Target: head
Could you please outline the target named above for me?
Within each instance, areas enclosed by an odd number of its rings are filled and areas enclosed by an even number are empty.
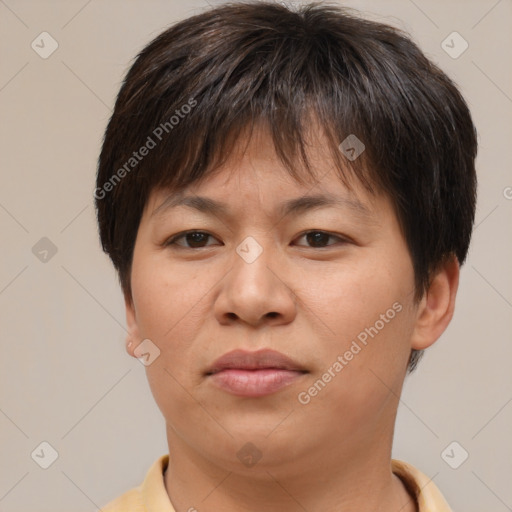
[[[222,5],[173,25],[142,50],[126,75],[105,135],[99,163],[95,196],[102,245],[118,271],[135,345],[150,338],[162,355],[146,370],[158,404],[179,436],[187,429],[181,418],[198,403],[183,397],[183,386],[200,401],[207,400],[220,417],[237,399],[209,389],[205,372],[216,357],[236,348],[272,347],[299,361],[305,370],[302,388],[292,386],[296,405],[343,408],[350,428],[356,429],[370,419],[393,414],[387,405],[390,389],[399,390],[407,370],[414,369],[423,350],[436,341],[452,318],[460,265],[464,262],[470,241],[476,201],[476,134],[467,105],[452,81],[420,51],[407,35],[397,29],[362,19],[337,5],[311,4],[292,9],[276,3],[247,2]],[[291,390],[274,394],[275,403],[287,403]],[[350,358],[340,371],[332,365],[345,352]],[[336,379],[361,384],[349,393]],[[339,199],[337,205],[322,205],[318,195]],[[250,429],[251,401],[243,403],[249,418],[241,430]],[[307,392],[320,378],[329,389]],[[223,211],[197,196],[226,204]],[[286,213],[282,203],[302,198]],[[255,256],[244,260],[242,246]],[[188,206],[175,204],[188,195]],[[372,404],[361,413],[360,403]],[[176,236],[194,230],[201,234]]]

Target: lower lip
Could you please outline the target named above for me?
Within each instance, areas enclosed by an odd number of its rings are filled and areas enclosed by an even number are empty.
[[[251,397],[259,397],[268,395],[274,393],[291,384],[303,375],[304,372],[279,369],[244,370],[240,369],[226,369],[209,376],[215,384],[215,385],[227,392],[238,396]]]

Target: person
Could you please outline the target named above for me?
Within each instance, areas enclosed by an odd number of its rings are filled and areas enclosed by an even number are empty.
[[[477,138],[468,106],[453,81],[424,55],[407,34],[391,26],[363,19],[356,11],[323,2],[290,6],[262,0],[225,3],[180,21],[160,34],[140,52],[122,84],[102,145],[94,194],[101,242],[117,270],[126,305],[127,353],[143,362],[151,390],[165,421],[169,453],[156,459],[142,483],[106,504],[104,512],[333,511],[358,510],[442,512],[451,510],[437,486],[416,467],[391,457],[397,408],[405,377],[416,367],[423,352],[439,338],[453,317],[460,267],[466,258],[475,214]]]

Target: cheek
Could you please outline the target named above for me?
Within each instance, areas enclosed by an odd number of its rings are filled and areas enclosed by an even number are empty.
[[[366,307],[352,308],[352,315],[343,311],[334,327],[335,336],[323,343],[322,364],[302,391],[313,397],[304,410],[312,417],[321,417],[329,410],[329,416],[338,420],[325,423],[318,427],[326,430],[320,436],[338,436],[346,439],[349,446],[354,440],[354,436],[364,438],[374,434],[377,425],[392,421],[403,381],[410,352],[408,341],[411,334],[412,317],[405,306],[398,312],[393,307],[392,297],[382,295],[380,300],[374,298],[365,300]],[[387,321],[381,319],[381,313]],[[399,304],[394,307],[400,309]]]
[[[201,284],[201,279],[172,269],[169,262],[157,255],[145,255],[135,253],[132,271],[132,290],[140,337],[152,340],[160,350],[160,355],[153,363],[145,368],[149,386],[158,407],[171,426],[184,415],[193,415],[198,403],[191,399],[188,391],[194,381],[193,371],[197,371],[197,359],[203,357],[198,351],[195,340],[200,339],[201,323],[205,317],[205,296],[209,288],[208,283]]]
[[[326,334],[330,337],[340,337],[342,341],[351,339],[366,328],[371,326],[397,302],[402,303],[409,299],[410,289],[413,284],[412,268],[407,259],[400,264],[380,258],[369,251],[365,256],[349,263],[332,265],[327,272],[305,272],[301,277],[297,294],[310,311],[318,318],[323,320]],[[389,316],[393,316],[396,311],[392,310]]]
[[[319,343],[315,349],[321,362],[316,377],[321,376],[330,369],[336,374],[323,398],[331,393],[333,407],[342,404],[356,416],[366,414],[363,410],[358,409],[357,404],[365,404],[371,409],[378,407],[390,392],[388,388],[395,389],[400,386],[410,353],[410,339],[415,319],[412,304],[413,269],[408,258],[389,258],[387,262],[382,257],[377,259],[372,257],[351,266],[338,267],[338,271],[330,274],[328,279],[313,279],[313,273],[302,283],[302,298],[321,330]],[[337,362],[338,373],[333,366]]]
[[[204,304],[209,287],[207,282],[201,279],[200,275],[183,272],[173,267],[163,254],[150,255],[145,257],[141,254],[139,258],[134,257],[134,263],[132,271],[132,285],[134,300],[137,316],[137,322],[141,335],[158,340],[166,346],[173,339],[182,339],[189,330],[197,329],[199,319],[204,317]]]
[[[204,341],[206,329],[205,324],[211,316],[211,297],[209,293],[217,279],[211,272],[179,268],[169,262],[164,253],[139,253],[135,251],[132,272],[132,290],[140,337],[152,340],[160,350],[160,354],[153,364],[146,368],[146,373],[156,399],[160,403],[159,395],[169,393],[174,396],[179,393],[180,385],[189,388],[200,380],[201,372],[208,360],[208,352],[201,345]]]

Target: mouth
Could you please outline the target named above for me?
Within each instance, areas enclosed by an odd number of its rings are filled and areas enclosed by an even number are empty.
[[[236,350],[225,354],[215,361],[204,375],[211,380],[214,385],[224,391],[234,395],[246,397],[260,397],[274,393],[293,383],[308,372],[304,367],[279,352],[267,349],[263,349],[255,352],[249,352],[241,350]]]

